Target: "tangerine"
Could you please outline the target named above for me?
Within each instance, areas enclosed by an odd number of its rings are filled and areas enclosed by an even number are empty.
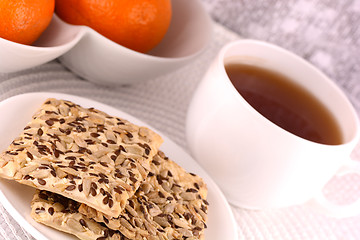
[[[0,1],[0,37],[18,43],[30,45],[35,41],[48,26],[52,18],[54,11],[55,4],[55,0],[12,0],[10,1]]]
[[[171,0],[81,0],[61,0],[56,2],[55,12],[61,19],[68,23],[76,25],[86,25],[111,40],[123,46],[139,52],[147,52],[156,46],[163,38],[170,24],[172,13],[171,4]]]

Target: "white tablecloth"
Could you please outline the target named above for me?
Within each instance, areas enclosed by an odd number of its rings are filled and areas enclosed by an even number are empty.
[[[184,132],[186,112],[193,93],[202,76],[220,48],[228,42],[242,37],[260,39],[275,43],[297,53],[312,62],[328,74],[347,94],[357,110],[360,114],[360,47],[360,1],[338,1],[333,0],[319,1],[249,1],[227,0],[204,0],[206,7],[214,19],[223,25],[214,24],[214,38],[204,53],[191,64],[171,74],[136,85],[114,88],[96,86],[76,76],[63,67],[59,62],[54,61],[32,69],[10,74],[0,74],[0,100],[25,92],[46,91],[75,94],[96,100],[123,110],[148,123],[161,131],[187,151]],[[284,209],[261,211],[253,211],[232,207],[238,226],[239,239],[272,239],[276,240],[287,239],[315,239],[360,240],[360,216],[343,219],[334,219],[316,213],[304,205]],[[348,175],[341,178],[334,178],[325,189],[325,193],[331,198],[341,203],[349,202],[360,197],[360,175]],[[0,239],[34,239],[0,206]],[[353,153],[353,158],[360,161],[360,144]],[[239,34],[237,34],[223,27],[224,24]]]

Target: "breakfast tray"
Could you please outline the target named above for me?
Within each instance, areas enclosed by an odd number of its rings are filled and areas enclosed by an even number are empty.
[[[212,60],[223,45],[241,37],[219,25],[215,23],[213,39],[205,52],[195,61],[171,74],[135,85],[113,88],[97,86],[78,77],[66,69],[57,60],[37,67],[19,72],[7,74],[0,74],[0,101],[21,93],[42,91],[67,93],[85,97],[107,104],[122,110],[146,122],[166,135],[188,152],[185,140],[185,121],[188,104],[198,83]],[[285,239],[339,239],[356,240],[360,239],[360,216],[343,219],[330,218],[314,212],[303,205],[278,210],[252,211],[232,207],[238,226],[239,239],[274,239],[278,240]],[[348,175],[341,178],[334,178],[325,189],[325,194],[335,201],[342,203],[350,202],[360,197],[360,175]],[[33,239],[6,211],[0,203],[0,239],[9,240],[15,239],[20,240]],[[355,84],[353,88],[347,90],[347,94],[360,114],[360,84]],[[360,144],[353,153],[354,160],[360,160]]]

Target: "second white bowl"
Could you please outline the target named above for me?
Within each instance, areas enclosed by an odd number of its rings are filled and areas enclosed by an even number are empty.
[[[147,54],[137,52],[122,46],[104,37],[89,27],[71,25],[64,22],[55,15],[51,23],[34,46],[29,46],[15,43],[0,38],[0,72],[12,72],[36,66],[59,57],[60,61],[68,68],[78,75],[96,84],[109,85],[119,85],[130,84],[151,79],[178,69],[188,63],[200,54],[211,40],[212,30],[212,21],[200,0],[172,0],[172,7],[173,15],[169,29],[161,43]]]

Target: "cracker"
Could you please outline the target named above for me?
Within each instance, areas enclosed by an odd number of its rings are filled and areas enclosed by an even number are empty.
[[[83,204],[79,207],[79,212],[98,222],[103,222],[110,228],[114,230],[118,230],[127,237],[131,239],[203,239],[206,226],[208,203],[206,199],[207,191],[206,185],[200,177],[194,174],[188,173],[182,168],[174,162],[170,160],[160,151],[154,158],[151,163],[151,170],[147,178],[142,184],[134,196],[129,199],[124,211],[119,218],[113,218],[105,215]]]
[[[37,190],[31,203],[31,216],[35,221],[56,229],[60,231],[75,235],[77,238],[84,240],[128,240],[118,231],[112,230],[103,225],[92,220],[83,215],[78,212],[79,203],[60,195],[43,190]]]
[[[150,168],[149,163],[158,150],[163,138],[147,128],[137,126],[121,118],[110,116],[103,112],[92,108],[87,109],[68,101],[52,99],[48,99],[34,115],[32,119],[25,127],[23,131],[0,156],[0,176],[40,189],[51,191],[85,204],[109,216],[118,217],[124,208],[127,201],[136,191],[148,173]]]

